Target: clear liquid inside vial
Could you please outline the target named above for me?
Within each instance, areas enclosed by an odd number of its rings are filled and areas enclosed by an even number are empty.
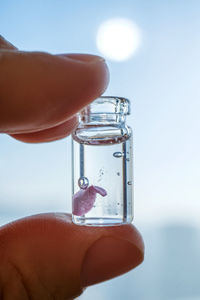
[[[133,189],[132,174],[132,132],[130,127],[126,125],[126,116],[130,114],[130,103],[128,99],[120,97],[103,96],[95,100],[81,111],[79,115],[79,125],[72,135],[72,153],[73,167],[72,192],[73,190],[72,205],[73,209],[72,214],[72,219],[75,224],[81,225],[100,226],[119,225],[133,222],[133,200],[132,193]]]
[[[81,225],[105,226],[131,223],[133,218],[132,191],[133,191],[132,172],[132,135],[127,140],[120,142],[114,143],[114,141],[107,143],[83,144],[74,140],[72,141],[73,163],[73,194],[77,193],[82,189],[83,191],[91,185],[102,188],[107,192],[106,196],[96,193],[95,201],[89,211],[83,215],[78,216],[74,214],[72,216],[74,223]]]

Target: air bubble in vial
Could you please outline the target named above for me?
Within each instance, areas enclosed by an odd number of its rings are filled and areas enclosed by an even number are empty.
[[[78,181],[78,186],[79,184],[80,189],[86,189],[89,185],[89,181],[87,177],[80,177]]]
[[[115,158],[119,158],[123,156],[122,152],[114,152],[113,155]]]
[[[102,169],[99,170],[99,175],[102,176],[100,175],[104,175],[104,170]]]
[[[102,179],[103,174],[104,176],[104,169],[102,167],[99,171],[99,177],[98,181],[99,183]]]

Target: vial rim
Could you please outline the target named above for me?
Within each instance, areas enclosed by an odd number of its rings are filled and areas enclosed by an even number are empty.
[[[122,104],[123,108],[123,113],[125,115],[130,115],[131,113],[131,104],[129,99],[124,97],[116,96],[111,96],[103,95],[105,96],[101,96],[97,98],[92,102],[89,105],[89,106],[93,104],[97,103],[101,100],[105,99],[106,101],[106,98],[109,102],[109,100],[116,101],[116,106],[118,101],[119,103],[120,101],[120,107]],[[117,114],[121,114],[122,112],[122,111],[118,112],[114,112]],[[93,114],[95,114],[94,111]]]

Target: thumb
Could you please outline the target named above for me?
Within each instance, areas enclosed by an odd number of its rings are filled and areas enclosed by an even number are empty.
[[[135,267],[142,262],[144,253],[144,247],[142,239],[137,230],[131,225],[95,228],[91,227],[79,226],[72,224],[70,215],[61,214],[45,214],[34,216],[20,220],[5,226],[0,231],[0,256],[1,260],[0,267],[0,295],[2,295],[2,299],[36,299],[71,299],[81,294],[84,288],[93,284],[107,280],[124,273]]]

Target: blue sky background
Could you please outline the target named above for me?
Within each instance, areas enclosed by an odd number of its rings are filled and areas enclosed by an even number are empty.
[[[120,17],[132,19],[140,28],[142,33],[142,43],[139,51],[129,60],[122,62],[108,62],[111,78],[110,84],[105,94],[129,97],[132,103],[132,114],[127,122],[134,128],[135,184],[135,222],[143,232],[146,240],[146,260],[143,266],[126,275],[88,290],[80,299],[123,299],[116,296],[120,293],[126,295],[125,299],[149,300],[200,299],[200,290],[194,280],[198,277],[195,264],[186,266],[185,272],[189,274],[194,273],[192,282],[187,278],[180,277],[177,285],[173,290],[173,282],[177,282],[178,274],[172,283],[167,276],[171,273],[175,274],[175,263],[167,269],[173,255],[177,258],[175,249],[179,247],[177,243],[187,243],[187,237],[192,236],[191,246],[185,253],[193,253],[193,257],[200,260],[199,250],[200,190],[200,143],[199,136],[200,120],[199,116],[200,106],[200,2],[192,0],[157,1],[109,0],[93,1],[85,0],[70,1],[15,1],[0,0],[0,24],[1,34],[22,50],[37,50],[55,53],[72,52],[81,52],[99,54],[96,44],[96,34],[99,26],[102,22],[111,18]],[[9,220],[33,213],[51,211],[69,211],[71,204],[71,157],[70,138],[47,144],[31,145],[18,142],[5,135],[0,135],[0,220],[1,224]],[[169,252],[163,246],[172,236],[176,247]],[[167,275],[162,278],[157,275],[162,273]],[[163,263],[163,255],[166,265]]]

